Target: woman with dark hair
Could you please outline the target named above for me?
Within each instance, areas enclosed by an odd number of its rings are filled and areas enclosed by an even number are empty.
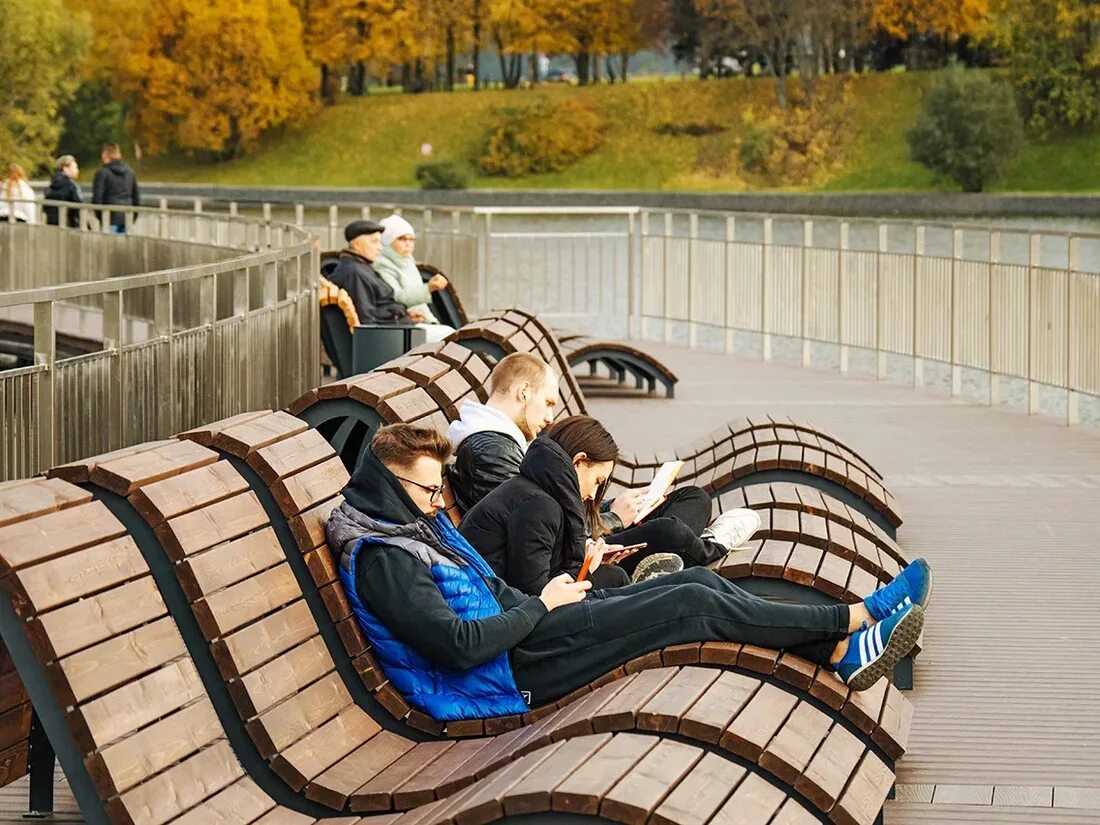
[[[605,531],[598,510],[619,452],[614,439],[598,421],[588,416],[572,416],[552,424],[529,447],[517,475],[500,485],[465,515],[458,530],[479,551],[497,575],[514,587],[533,596],[540,592],[552,578],[566,572],[575,579],[588,555],[593,555],[591,579],[595,588],[619,587],[631,582],[628,573],[613,564],[600,564],[606,553],[613,559],[622,546],[604,544]],[[655,555],[649,571],[673,572],[683,568],[682,559],[672,554]]]

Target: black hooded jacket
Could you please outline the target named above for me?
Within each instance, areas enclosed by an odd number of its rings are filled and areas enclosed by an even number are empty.
[[[463,536],[477,549],[498,575],[515,588],[532,595],[540,593],[549,580],[563,572],[576,576],[584,561],[586,534],[584,513],[577,476],[570,457],[555,441],[543,436],[536,439],[528,449],[517,475],[502,484],[480,501],[463,519],[459,528]]]
[[[49,186],[44,193],[44,200],[63,201],[75,203],[83,203],[80,189],[76,182],[62,171],[55,171]],[[47,205],[44,209],[48,224],[56,226],[59,222],[59,207]],[[67,224],[70,228],[80,228],[81,214],[79,210],[74,209],[68,211]]]
[[[97,170],[93,180],[93,204],[140,206],[140,196],[136,176],[132,169],[122,159],[114,159]],[[125,224],[125,213],[120,211],[111,211],[110,216],[110,223],[117,226]],[[102,221],[102,212],[99,217]]]
[[[481,431],[468,436],[460,443],[448,474],[459,509],[464,513],[469,513],[475,506],[500,485],[517,475],[524,457],[524,452],[511,436],[495,431]]]
[[[364,324],[389,324],[401,322],[410,322],[405,306],[395,300],[393,289],[375,272],[370,261],[358,254],[349,250],[345,250],[340,253],[337,267],[329,277],[330,281],[348,292],[355,306],[360,322]]]
[[[548,613],[542,600],[525,595],[498,578],[485,580],[503,610],[499,615],[477,620],[461,621],[445,600],[428,566],[409,552],[394,546],[372,545],[361,549],[355,574],[356,588],[377,616],[394,635],[440,665],[460,670],[471,668],[517,646]],[[368,530],[356,514],[346,512],[348,507],[372,519],[406,527],[395,528],[393,533],[412,536],[459,564],[466,563],[438,539],[428,519],[422,514],[393,475],[368,449],[343,492],[345,503],[332,514],[326,531],[329,544],[338,553]]]

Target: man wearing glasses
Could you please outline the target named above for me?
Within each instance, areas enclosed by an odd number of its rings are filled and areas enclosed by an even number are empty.
[[[726,581],[707,568],[695,568],[615,590],[592,590],[590,581],[576,582],[566,573],[551,580],[537,596],[530,596],[502,582],[442,512],[442,470],[451,452],[450,442],[435,430],[400,424],[380,428],[344,491],[345,502],[332,513],[327,528],[328,542],[340,555],[339,576],[350,603],[387,677],[410,704],[439,721],[495,717],[520,713],[573,691],[637,656],[673,644],[718,640],[784,649],[834,670],[855,691],[869,688],[911,650],[923,625],[923,610],[931,590],[931,571],[921,559],[862,603],[806,606],[767,602]]]

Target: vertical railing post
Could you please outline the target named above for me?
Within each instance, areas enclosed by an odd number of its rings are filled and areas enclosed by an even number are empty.
[[[158,346],[158,352],[163,352],[163,360],[157,366],[158,377],[157,384],[157,416],[158,426],[155,438],[165,438],[176,432],[176,392],[173,333],[173,297],[172,282],[154,285],[154,335],[159,339],[163,339],[163,349]]]
[[[1035,328],[1036,321],[1035,312],[1035,284],[1036,274],[1035,270],[1041,266],[1041,235],[1029,232],[1028,296],[1027,305],[1027,368],[1028,398],[1027,409],[1029,415],[1037,414],[1039,407],[1039,384],[1034,379],[1035,372],[1034,351],[1037,339]]]
[[[731,354],[734,350],[734,334],[730,324],[729,310],[730,298],[730,263],[736,237],[736,218],[731,215],[726,217],[726,228],[723,261],[722,281],[723,287],[723,321],[724,349],[727,354]]]
[[[121,449],[125,442],[126,406],[125,401],[125,373],[123,359],[123,291],[114,291],[103,294],[103,350],[111,352],[109,364],[108,391],[108,416],[107,429],[109,450]]]
[[[670,211],[664,214],[662,278],[661,294],[662,298],[662,312],[664,320],[663,342],[668,343],[672,337],[672,320],[670,316],[670,307],[668,289],[671,264],[671,244],[673,229],[673,215]]]
[[[809,298],[809,256],[813,243],[814,227],[812,219],[803,219],[802,245],[800,259],[800,333],[802,340],[802,366],[809,367],[812,363],[812,348],[809,336],[809,314],[808,310]]]
[[[329,249],[341,248],[343,245],[338,242],[339,232],[339,224],[338,207],[335,203],[329,206],[328,225],[328,245]]]
[[[34,304],[34,341],[35,365],[47,368],[39,376],[37,398],[38,470],[46,470],[55,464],[56,427],[54,414],[56,379],[56,345],[54,325],[54,306],[51,300]]]
[[[961,266],[963,239],[963,230],[953,226],[952,233],[952,246],[950,290],[950,305],[949,348],[951,368],[951,396],[955,397],[961,394],[961,367],[959,363],[959,337],[958,328],[961,321],[958,310],[959,303],[957,293]]]
[[[191,219],[194,227],[192,234],[192,240],[196,239],[200,242],[208,242],[210,241],[205,230],[206,225],[201,216],[203,212],[203,202],[201,198],[196,197],[193,201],[193,212],[195,216]]]
[[[263,248],[270,249],[272,245],[272,232],[271,219],[272,211],[270,202],[264,202],[262,205],[262,214],[264,231],[263,238]]]
[[[924,383],[924,363],[919,350],[920,337],[919,332],[919,322],[920,314],[919,309],[921,260],[925,253],[925,229],[924,225],[917,225],[915,233],[912,280],[913,305],[912,328],[913,376],[914,387],[922,387]]]
[[[217,276],[213,274],[201,278],[199,285],[198,323],[205,328],[206,345],[205,350],[205,365],[201,365],[196,368],[196,373],[205,373],[210,380],[210,387],[218,380],[215,355],[215,325],[217,318]],[[214,421],[219,417],[215,408],[215,393],[209,390],[205,395],[203,411],[205,421]]]
[[[639,281],[638,309],[639,315],[639,337],[645,337],[645,324],[647,305],[646,301],[647,291],[651,286],[650,281],[646,277],[646,266],[648,261],[651,273],[653,264],[648,256],[650,229],[650,214],[647,210],[643,209],[640,216],[639,261],[638,261]]]
[[[995,311],[994,298],[996,293],[995,286],[995,266],[1000,263],[1001,247],[1001,232],[993,230],[989,232],[989,236],[987,297],[988,309],[987,330],[989,355],[988,370],[988,380],[989,402],[990,406],[997,406],[1000,402],[1000,377],[996,369],[998,365],[995,357],[997,342],[994,323]]]
[[[845,290],[847,279],[850,224],[846,221],[842,221],[839,228],[838,253],[837,317],[837,321],[839,352],[839,368],[841,373],[848,373],[850,354],[849,347],[846,342],[847,336],[845,310]]]
[[[637,212],[632,210],[627,217],[627,334],[627,338],[634,339],[639,337],[638,326],[638,320],[636,308],[637,285],[636,280],[639,254],[636,248],[638,227]]]
[[[689,263],[688,267],[687,292],[688,343],[690,348],[695,348],[697,341],[697,332],[695,320],[695,309],[694,305],[696,280],[698,275],[698,213],[692,212],[689,217]]]
[[[887,372],[887,354],[883,347],[882,333],[883,329],[883,315],[886,310],[882,297],[882,277],[884,262],[889,251],[889,223],[880,223],[878,227],[878,241],[875,262],[875,330],[876,366],[876,376],[879,381],[885,379]]]
[[[295,203],[295,224],[299,227],[304,227],[305,221],[305,206],[301,203]]]
[[[482,232],[478,264],[478,306],[477,311],[479,315],[485,313],[489,307],[489,268],[491,247],[492,213],[488,209],[483,213]]]
[[[771,249],[773,237],[773,220],[770,216],[764,219],[763,233],[761,269],[761,307],[760,326],[762,337],[762,356],[765,361],[771,360],[771,336],[768,330],[768,290],[770,282],[771,254]]]
[[[1072,313],[1074,304],[1072,299],[1073,287],[1079,264],[1079,238],[1074,235],[1068,239],[1065,307],[1066,317],[1066,335],[1065,340],[1066,352],[1065,381],[1067,389],[1067,409],[1066,422],[1069,427],[1079,423],[1079,393],[1075,390],[1074,359],[1075,336],[1073,335],[1074,325]]]
[[[158,237],[163,238],[168,235],[168,223],[169,219],[167,198],[161,197],[158,203],[158,228],[157,233]]]

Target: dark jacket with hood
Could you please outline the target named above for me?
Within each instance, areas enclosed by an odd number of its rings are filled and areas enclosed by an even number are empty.
[[[408,701],[437,720],[489,717],[523,712],[526,706],[516,687],[509,655],[548,613],[544,603],[507,586],[451,525],[446,515],[429,518],[420,513],[393,475],[368,450],[344,491],[345,502],[331,514],[327,529],[328,542],[340,555],[339,575],[356,615],[371,642],[384,673]]]
[[[54,174],[48,187],[44,193],[44,200],[63,201],[75,203],[83,203],[80,189],[76,182],[62,171],[58,170]],[[44,210],[49,225],[58,225],[60,217],[60,207],[45,205]],[[80,228],[81,212],[74,209],[68,211],[67,224],[70,228]]]
[[[393,289],[376,273],[370,261],[358,254],[349,250],[340,252],[338,264],[329,279],[339,287],[347,291],[355,306],[360,322],[364,324],[389,324],[401,322],[410,322],[405,306],[395,300]]]
[[[578,479],[570,457],[555,441],[541,435],[530,445],[517,475],[499,486],[465,515],[460,526],[461,534],[477,548],[496,573],[512,586],[528,594],[538,594],[551,578],[565,571],[575,577],[583,563],[587,535]]]
[[[136,176],[132,169],[121,159],[114,159],[97,170],[93,180],[93,204],[140,206],[140,196]],[[125,224],[125,213],[121,211],[111,211],[109,220],[112,225],[120,226]],[[102,212],[99,217],[102,221]]]

